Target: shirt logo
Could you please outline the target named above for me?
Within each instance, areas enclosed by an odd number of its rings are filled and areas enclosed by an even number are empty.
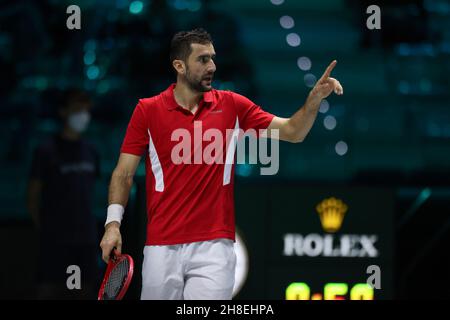
[[[78,173],[88,172],[90,173],[95,171],[95,168],[93,164],[89,162],[80,162],[78,163],[65,163],[60,166],[60,172],[63,174],[74,173]]]
[[[211,111],[209,112],[211,113],[222,113],[223,110],[221,109],[215,109]]]

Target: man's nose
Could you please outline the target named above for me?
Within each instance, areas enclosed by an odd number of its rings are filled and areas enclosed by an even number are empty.
[[[216,66],[213,60],[210,60],[210,62],[207,68],[207,72],[210,73],[214,73],[216,70]]]

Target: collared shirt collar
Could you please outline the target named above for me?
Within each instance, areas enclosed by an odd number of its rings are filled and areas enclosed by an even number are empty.
[[[168,110],[172,110],[177,108],[179,106],[175,99],[173,91],[176,85],[176,83],[172,83],[167,89],[164,93],[164,95],[166,102]],[[199,105],[202,101],[203,100],[206,104],[207,102],[206,107],[207,106],[211,105],[213,101],[213,97],[212,90],[210,91],[206,92],[203,94],[203,98],[204,99],[200,100]]]

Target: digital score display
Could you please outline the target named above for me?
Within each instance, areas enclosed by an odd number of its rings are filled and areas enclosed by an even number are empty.
[[[357,283],[353,285],[350,285],[346,283],[328,283],[324,285],[322,293],[313,293],[308,283],[298,282],[290,284],[286,290],[286,300],[362,300],[374,300],[374,289],[366,283]]]
[[[248,244],[249,262],[248,279],[239,298],[254,298],[298,300],[375,300],[392,298],[394,241],[393,215],[395,194],[394,190],[381,188],[340,186],[310,187],[274,184],[269,187],[251,185],[239,186],[236,193],[237,222]],[[374,288],[368,281],[372,274],[366,272],[371,265],[380,270],[380,288]]]

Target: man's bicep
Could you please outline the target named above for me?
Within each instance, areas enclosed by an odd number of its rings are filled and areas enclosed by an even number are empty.
[[[118,163],[115,169],[128,175],[134,175],[139,164],[141,157],[133,154],[127,153],[125,153],[121,152],[119,158]]]
[[[265,130],[273,119],[274,115],[264,110],[259,106],[244,96],[236,93],[232,93],[232,97],[236,108],[239,120],[239,127],[245,131],[251,129],[258,130]]]

